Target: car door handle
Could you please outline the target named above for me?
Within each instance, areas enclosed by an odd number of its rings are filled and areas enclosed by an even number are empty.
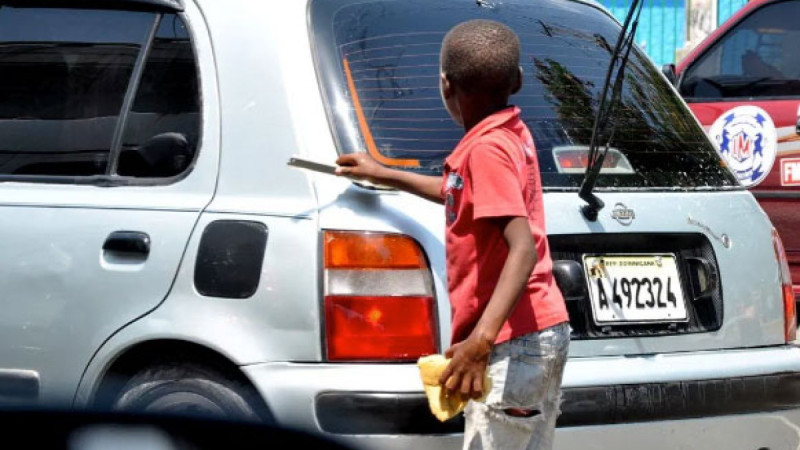
[[[134,254],[142,256],[149,256],[151,241],[149,235],[145,233],[136,231],[115,231],[108,236],[103,246],[103,251],[128,254]]]

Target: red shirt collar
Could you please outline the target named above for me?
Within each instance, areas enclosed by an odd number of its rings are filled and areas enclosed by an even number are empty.
[[[454,150],[445,160],[445,164],[451,167],[456,166],[466,154],[466,149],[469,149],[471,143],[486,133],[503,125],[514,120],[518,120],[521,112],[520,108],[516,106],[510,106],[486,117],[477,124],[466,133]]]
[[[477,124],[462,138],[461,142],[465,142],[483,134],[492,129],[499,127],[508,122],[519,117],[521,111],[519,107],[515,106],[510,106],[486,117]]]

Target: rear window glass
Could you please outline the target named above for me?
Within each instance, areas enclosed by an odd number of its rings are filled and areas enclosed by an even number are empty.
[[[680,88],[682,95],[690,99],[708,99],[800,96],[800,51],[796,48],[800,40],[800,2],[789,1],[765,6],[757,10],[743,20],[721,38],[686,73]]]
[[[571,189],[579,187],[583,179],[582,160],[589,142],[606,69],[620,28],[617,22],[600,10],[586,4],[552,0],[498,2],[406,0],[363,1],[343,0],[315,0],[311,6],[311,25],[320,80],[337,144],[341,152],[368,151],[385,165],[428,174],[441,174],[444,159],[455,147],[465,132],[452,122],[441,101],[438,84],[440,43],[448,30],[462,21],[479,18],[502,21],[516,31],[522,43],[521,63],[525,76],[523,89],[509,101],[521,107],[523,119],[532,130],[538,153],[544,188]],[[635,48],[628,64],[621,103],[613,120],[617,128],[610,143],[612,151],[597,184],[598,188],[712,188],[737,186],[694,118],[642,52]]]

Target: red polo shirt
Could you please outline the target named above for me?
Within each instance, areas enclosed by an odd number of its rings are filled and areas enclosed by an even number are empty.
[[[460,342],[468,336],[480,318],[495,288],[508,254],[508,247],[501,228],[492,218],[505,217],[527,217],[535,241],[538,261],[518,302],[499,332],[496,343],[500,343],[519,336],[539,331],[568,320],[565,303],[552,275],[552,265],[545,227],[542,193],[537,157],[531,134],[520,118],[520,108],[510,107],[485,118],[468,132],[445,162],[443,191],[446,211],[446,251],[448,283],[452,314],[452,343]]]

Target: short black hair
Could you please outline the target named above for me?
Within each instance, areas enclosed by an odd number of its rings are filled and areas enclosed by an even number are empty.
[[[467,93],[484,92],[495,95],[509,95],[519,75],[520,44],[517,35],[508,27],[498,22],[489,20],[471,20],[457,25],[448,32],[443,41],[440,59],[441,67],[449,81]]]

